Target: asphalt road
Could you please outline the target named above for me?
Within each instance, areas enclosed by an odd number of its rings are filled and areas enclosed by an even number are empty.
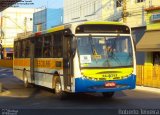
[[[0,81],[3,85],[4,92],[0,93],[0,106],[2,115],[8,115],[3,113],[8,112],[12,112],[16,113],[15,115],[22,112],[24,114],[35,114],[36,112],[40,112],[37,114],[49,115],[54,113],[54,115],[60,113],[65,115],[66,114],[77,114],[83,115],[82,110],[87,114],[97,115],[106,114],[104,115],[117,114],[126,114],[123,112],[130,112],[136,114],[138,113],[141,114],[147,110],[154,110],[154,114],[156,111],[156,114],[160,114],[160,93],[136,90],[129,90],[121,92],[117,92],[112,99],[104,99],[101,94],[70,94],[67,99],[63,100],[59,100],[54,94],[52,90],[42,87],[36,86],[29,88],[24,88],[23,83],[23,82],[14,77],[11,69],[1,68],[0,69]],[[29,109],[31,113],[27,113]],[[129,111],[124,111],[127,109]],[[152,111],[147,111],[148,113]]]

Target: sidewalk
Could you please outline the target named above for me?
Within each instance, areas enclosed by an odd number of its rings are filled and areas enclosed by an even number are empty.
[[[136,86],[136,89],[134,90],[146,91],[147,92],[160,93],[160,88],[154,88],[141,86]]]

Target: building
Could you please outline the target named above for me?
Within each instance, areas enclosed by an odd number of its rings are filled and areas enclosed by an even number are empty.
[[[123,21],[122,16],[123,4],[123,0],[64,0],[64,23],[68,23],[73,22],[87,20],[91,20],[116,21]],[[127,24],[132,27],[135,27],[146,26],[145,17],[145,13],[144,9],[152,6],[156,6],[160,5],[160,2],[157,0],[126,0],[127,21]]]
[[[81,21],[94,20],[113,21],[118,21],[123,22],[123,0],[64,0],[64,23],[78,22]],[[137,44],[141,38],[144,34],[146,29],[146,25],[145,14],[146,13],[144,9],[148,8],[148,7],[160,5],[160,4],[159,0],[126,0],[126,22],[132,29],[132,34],[134,39]],[[137,64],[144,64],[144,53],[142,52],[137,52],[136,57],[137,55]]]
[[[102,0],[64,0],[64,23],[68,23],[80,21],[89,20],[93,20],[97,19],[95,20],[101,19],[102,15]]]
[[[42,10],[34,13],[33,18],[33,32],[42,31],[50,28],[54,26],[56,26],[62,24],[63,24],[63,10],[62,8],[56,9],[51,9],[47,8],[46,10],[46,8]]]
[[[160,5],[157,7],[150,7],[145,9],[146,13],[146,26],[147,28],[145,33],[141,39],[138,43],[136,47],[137,47],[137,51],[145,52],[145,61],[144,65],[137,65],[140,67],[137,67],[137,75],[139,79],[140,77],[139,81],[141,81],[141,85],[152,87],[160,88]]]
[[[0,30],[1,30],[0,34],[2,43],[3,51],[3,57],[5,58],[9,57],[8,58],[13,56],[13,45],[14,39],[17,35],[19,33],[25,33],[33,30],[33,14],[35,11],[34,9],[28,8],[8,8],[1,12],[0,24],[1,26]]]
[[[139,41],[137,45],[137,49],[138,51],[142,51],[146,53],[145,60],[145,65],[156,65],[156,64],[160,65],[160,6],[158,7],[150,7],[145,9],[146,13],[146,18],[147,28],[145,33],[141,40]]]

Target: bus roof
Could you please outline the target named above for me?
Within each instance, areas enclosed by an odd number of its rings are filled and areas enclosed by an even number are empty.
[[[53,27],[47,30],[36,32],[26,36],[24,36],[21,38],[14,39],[16,40],[23,39],[31,37],[33,37],[45,34],[54,32],[62,30],[69,28],[71,28],[73,24],[74,25],[76,26],[83,25],[88,25],[92,24],[96,25],[97,23],[97,25],[101,24],[104,25],[102,24],[106,25],[104,24],[113,25],[126,25],[123,23],[119,22],[115,22],[101,21],[88,21],[84,22],[78,22],[69,24],[65,24]]]
[[[124,23],[118,22],[114,22],[102,21],[90,21],[83,23],[86,24],[103,24],[116,25],[126,25]]]

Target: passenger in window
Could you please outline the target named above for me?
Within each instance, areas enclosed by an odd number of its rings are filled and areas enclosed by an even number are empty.
[[[46,48],[44,51],[44,57],[50,57],[50,52],[49,48]]]
[[[106,49],[107,52],[109,57],[113,57],[114,55],[114,51],[115,53],[116,49],[111,47],[112,46],[108,46]]]

